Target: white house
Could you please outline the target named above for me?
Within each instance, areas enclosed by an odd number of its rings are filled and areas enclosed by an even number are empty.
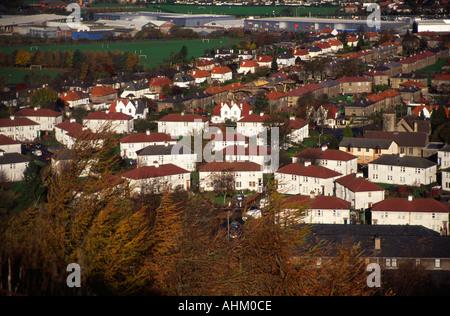
[[[11,138],[4,135],[0,134],[0,150],[3,150],[4,153],[21,153],[21,143]]]
[[[232,71],[229,67],[225,66],[215,66],[217,67],[213,67],[211,71],[211,79],[212,81],[216,80],[219,82],[224,82],[230,80],[232,80],[233,76],[232,75]]]
[[[450,210],[449,206],[434,199],[413,198],[411,195],[407,198],[393,198],[384,200],[377,203],[371,208],[372,216],[372,225],[420,225],[438,232],[444,231],[448,231]]]
[[[0,174],[1,172],[0,178],[4,176],[7,181],[14,182],[22,181],[24,177],[24,172],[28,166],[29,158],[25,156],[18,153],[7,153],[0,148]]]
[[[208,130],[209,126],[208,118],[195,114],[186,114],[182,113],[180,114],[169,114],[159,120],[158,121],[158,132],[163,133],[167,133],[173,137],[186,136],[190,136],[203,131]]]
[[[263,166],[264,173],[273,173],[279,167],[271,164],[272,158],[271,153],[271,148],[264,146],[250,145],[246,144],[242,146],[234,146],[234,145],[223,148],[221,152],[224,161],[232,162],[233,161],[248,161],[257,163],[259,165]]]
[[[339,173],[324,167],[313,165],[312,166],[310,161],[307,161],[303,164],[290,164],[277,170],[274,174],[278,192],[285,194],[291,194],[296,195],[301,194],[306,195],[312,192],[316,195],[334,195],[334,181],[343,175]]]
[[[213,113],[211,119],[211,123],[224,123],[227,119],[235,122],[248,115],[252,114],[252,108],[248,103],[244,102],[236,102],[230,101],[232,102],[221,102],[213,108]]]
[[[131,133],[134,128],[134,121],[132,116],[122,113],[106,111],[107,112],[93,112],[86,116],[83,120],[83,125],[87,127],[95,133],[101,131],[105,128],[107,128],[111,131],[119,134],[124,133]]]
[[[0,133],[17,141],[30,141],[35,139],[39,137],[40,129],[40,124],[34,121],[27,118],[20,117],[16,117],[12,116],[11,118],[0,119]]]
[[[450,167],[441,170],[441,180],[442,190],[445,191],[450,191]]]
[[[335,195],[338,197],[351,203],[352,208],[358,210],[364,210],[371,207],[374,204],[385,199],[385,190],[379,186],[371,182],[363,177],[362,173],[352,173],[335,180]]]
[[[195,78],[188,74],[181,73],[177,73],[174,77],[173,84],[181,88],[190,88],[195,82],[196,81]]]
[[[421,157],[405,156],[402,153],[397,155],[386,155],[374,160],[368,164],[368,177],[370,181],[377,183],[383,183],[399,185],[404,185],[417,186],[430,184],[436,181],[437,164]]]
[[[290,119],[288,127],[290,131],[288,135],[289,141],[292,143],[300,143],[306,138],[309,136],[309,126],[307,122],[305,120],[291,116]]]
[[[198,156],[193,150],[179,143],[172,145],[167,144],[161,145],[154,145],[148,146],[136,152],[137,158],[137,163],[138,167],[158,165],[171,164],[175,165],[179,167],[187,170],[191,172],[196,170],[195,169]]]
[[[82,125],[78,123],[77,123],[75,119],[70,119],[72,120],[67,120],[55,126],[55,136],[56,140],[65,146],[70,148],[73,143],[73,141],[71,138],[75,136],[76,134],[82,130]]]
[[[234,132],[228,131],[224,133],[223,134],[220,130],[220,133],[212,133],[211,137],[212,147],[211,149],[217,152],[229,146],[244,146],[249,143],[249,138],[241,134]]]
[[[109,106],[109,111],[113,113],[123,113],[131,116],[135,119],[143,119],[147,118],[149,111],[145,102],[139,99],[134,100],[128,99],[117,99]]]
[[[40,124],[39,129],[42,131],[53,131],[56,125],[63,121],[63,113],[58,112],[48,109],[31,108],[28,108],[17,111],[13,116],[18,118],[20,117],[29,119]]]
[[[262,112],[259,114],[250,114],[244,117],[237,121],[237,128],[236,126],[237,133],[244,135],[248,137],[252,137],[256,136],[265,131],[266,128],[265,123],[270,120],[271,116]]]
[[[258,56],[256,61],[260,67],[264,67],[271,68],[272,63],[274,59],[273,58],[272,56]]]
[[[120,153],[122,158],[137,159],[137,155],[136,152],[146,147],[154,145],[164,145],[166,144],[173,145],[177,143],[177,141],[167,134],[147,131],[146,133],[133,133],[124,137],[120,139]]]
[[[282,53],[277,56],[277,63],[278,67],[282,68],[287,67],[294,66],[295,64],[295,58],[293,54],[289,52],[284,52],[286,53]]]
[[[438,160],[438,164],[442,170],[450,167],[450,145],[448,145],[438,150],[437,154]]]
[[[131,186],[136,193],[152,192],[153,193],[161,193],[165,190],[172,190],[178,187],[187,190],[191,184],[190,172],[173,164],[157,165],[137,168],[123,174],[122,177],[128,180]]]
[[[344,200],[334,196],[324,196],[311,194],[309,195],[298,195],[287,198],[282,203],[282,212],[280,215],[280,221],[294,219],[295,222],[313,224],[347,224],[350,219],[350,203]]]
[[[240,66],[237,71],[239,73],[245,74],[250,73],[255,73],[257,68],[259,67],[259,65],[257,61],[253,60],[243,60],[242,62],[241,60]]]
[[[208,71],[207,70],[195,69],[196,70],[192,70],[190,74],[195,80],[195,84],[200,84],[206,82],[206,83],[210,83],[211,79],[211,73]]]
[[[124,90],[123,91],[120,96],[122,99],[126,98],[135,99],[140,98],[150,93],[150,89],[149,85],[141,82],[128,82],[125,86]]]
[[[311,161],[311,163],[320,166],[322,166],[335,171],[343,175],[346,175],[357,171],[357,157],[345,152],[339,150],[329,149],[325,145],[320,148],[308,148],[296,154],[292,158],[292,163],[302,163],[306,161]]]
[[[246,190],[262,192],[263,184],[263,171],[262,166],[252,162],[242,162],[237,161],[233,162],[210,162],[200,167],[199,172],[200,189],[207,191],[213,191],[216,181],[220,181],[220,178],[225,175],[231,175],[232,181],[230,185],[234,185],[235,190]]]
[[[85,106],[89,104],[90,103],[89,94],[83,92],[75,91],[70,91],[66,92],[63,92],[61,96],[61,100],[67,105],[71,108],[77,107],[80,106]]]
[[[305,49],[294,49],[292,53],[295,58],[295,59],[299,58],[303,61],[306,61],[310,59],[309,52]]]

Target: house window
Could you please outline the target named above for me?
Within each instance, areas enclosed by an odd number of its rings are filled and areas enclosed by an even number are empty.
[[[441,268],[441,266],[440,259],[435,259],[435,268]]]

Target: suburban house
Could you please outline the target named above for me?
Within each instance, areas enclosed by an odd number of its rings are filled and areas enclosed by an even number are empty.
[[[340,93],[343,94],[353,94],[368,93],[372,92],[372,80],[367,78],[363,76],[355,76],[353,77],[342,77],[335,80],[336,82],[340,84]]]
[[[429,143],[429,141],[427,133],[421,132],[400,132],[392,131],[394,132],[386,131],[366,131],[364,134],[364,138],[373,139],[380,139],[393,140],[398,146],[398,153],[404,154],[410,156],[423,157],[423,149],[427,147]]]
[[[182,73],[178,73],[174,75],[173,84],[175,86],[177,86],[181,88],[189,88],[193,85],[195,84],[195,78],[189,74]]]
[[[448,169],[450,166],[450,145],[447,145],[447,146],[440,148],[437,152],[437,161],[440,169]]]
[[[357,157],[357,164],[366,164],[386,154],[398,154],[398,145],[392,140],[363,138],[343,137],[339,145],[339,150],[349,153]]]
[[[136,150],[137,159],[137,163],[138,167],[171,164],[175,165],[179,167],[187,170],[191,172],[195,171],[196,163],[198,159],[198,155],[190,148],[180,143],[172,144],[165,143],[164,145],[151,145],[137,151]]]
[[[118,96],[118,91],[115,89],[111,87],[107,86],[100,86],[96,87],[93,87],[92,91],[90,95],[90,100],[94,103],[102,103],[109,104],[115,100]]]
[[[130,99],[117,99],[109,106],[109,111],[113,113],[123,113],[131,116],[135,119],[144,119],[148,116],[149,111],[145,102],[139,99],[134,100]]]
[[[393,198],[384,200],[374,204],[371,210],[372,216],[372,225],[420,225],[437,232],[448,231],[448,229],[450,210],[449,206],[434,199],[413,198],[412,194],[407,198]]]
[[[89,94],[83,92],[75,91],[70,91],[66,92],[63,92],[60,99],[67,105],[71,108],[81,106],[85,106],[89,104],[90,103]]]
[[[203,131],[207,131],[209,128],[209,123],[207,118],[196,114],[186,114],[183,113],[179,114],[169,114],[158,120],[158,132],[163,133],[169,134],[173,137],[186,136],[190,136]]]
[[[278,192],[285,194],[291,194],[295,195],[302,194],[304,195],[313,192],[317,195],[334,195],[334,180],[342,176],[342,174],[324,167],[312,165],[310,161],[307,161],[303,164],[293,163],[278,169],[274,174]]]
[[[259,67],[259,65],[257,61],[253,60],[244,60],[240,62],[240,66],[237,70],[237,73],[247,74],[248,73],[255,73],[257,68]]]
[[[224,133],[221,131],[216,133],[212,133],[211,138],[212,148],[210,148],[216,152],[220,151],[224,148],[231,146],[243,146],[248,145],[249,141],[249,138],[241,134],[235,132],[229,131],[227,131]]]
[[[368,177],[370,181],[377,183],[383,183],[399,185],[404,185],[417,186],[430,184],[436,181],[437,164],[420,157],[406,156],[402,153],[397,155],[386,155],[374,160],[368,164]]]
[[[169,87],[173,85],[173,81],[168,78],[164,76],[159,76],[157,77],[151,78],[150,81],[149,85],[150,93],[155,93],[160,94],[163,92],[163,88],[165,87]]]
[[[219,82],[224,82],[232,79],[233,77],[232,71],[229,67],[225,66],[215,66],[217,67],[213,67],[211,71],[211,80],[213,81],[215,80]]]
[[[295,59],[300,58],[300,60],[305,61],[309,60],[310,58],[308,51],[305,49],[294,49],[292,52],[292,53],[295,58]]]
[[[280,68],[284,68],[292,66],[296,65],[295,64],[295,58],[293,54],[289,52],[285,52],[277,55],[277,59],[276,59],[278,67]]]
[[[140,98],[144,96],[149,93],[150,93],[150,89],[148,85],[142,82],[128,82],[125,86],[124,90],[123,91],[120,96],[120,98],[125,99],[123,98],[135,99]]]
[[[214,161],[207,163],[199,168],[199,174],[200,190],[209,191],[219,190],[225,186],[234,186],[234,190],[245,190],[262,192],[263,184],[263,170],[262,166],[256,163],[247,161],[221,162]],[[232,183],[225,183],[229,181]]]
[[[227,119],[235,122],[240,120],[242,118],[252,114],[252,108],[248,103],[244,102],[237,102],[230,101],[232,102],[221,102],[213,108],[213,113],[211,119],[211,123],[224,123]]]
[[[290,131],[287,137],[291,143],[300,143],[306,138],[309,136],[309,126],[307,122],[305,120],[291,116],[290,119],[288,126],[289,131]]]
[[[133,133],[126,136],[120,139],[120,153],[123,158],[137,159],[136,152],[146,147],[154,145],[164,145],[166,144],[173,145],[178,142],[168,134],[146,131],[146,133]]]
[[[83,120],[83,125],[87,127],[95,133],[99,132],[106,128],[113,132],[118,134],[125,133],[131,133],[134,129],[134,121],[132,116],[122,113],[113,112],[109,111],[103,112],[93,112],[86,116]]]
[[[71,148],[73,144],[73,137],[82,130],[82,125],[78,123],[77,123],[75,119],[70,119],[72,120],[67,120],[55,125],[55,137],[58,142],[69,148]]]
[[[248,137],[253,137],[258,135],[263,132],[266,128],[265,123],[271,119],[271,116],[262,112],[259,114],[250,114],[244,117],[237,121],[237,128],[236,126],[237,133],[244,135]]]
[[[27,118],[21,117],[16,118],[13,116],[9,118],[0,119],[0,133],[17,141],[29,141],[39,137],[40,135],[40,124],[34,121]]]
[[[279,167],[271,165],[272,159],[271,152],[271,148],[264,146],[250,145],[246,144],[244,145],[236,145],[228,146],[222,149],[221,152],[224,161],[248,161],[257,163],[259,165],[263,166],[264,173],[273,173]]]
[[[270,68],[274,59],[273,58],[272,56],[258,56],[256,60],[260,67],[265,67]]]
[[[4,178],[6,180],[11,182],[15,182],[22,181],[24,177],[24,172],[28,166],[29,158],[19,153],[14,152],[10,153],[7,153],[0,148],[0,178]]]
[[[325,167],[329,169],[333,170],[343,175],[346,175],[357,171],[357,157],[351,154],[344,151],[332,149],[328,149],[326,145],[324,145],[320,148],[308,148],[292,156],[292,163],[303,163],[309,161],[314,165]]]
[[[385,190],[379,186],[371,182],[363,177],[362,173],[352,173],[335,180],[335,190],[336,196],[351,203],[351,207],[356,210],[364,210],[370,208],[374,204],[385,199]]]
[[[57,112],[49,109],[29,108],[22,109],[12,115],[18,118],[20,117],[27,118],[40,124],[39,130],[44,131],[53,131],[56,125],[63,121],[63,113]]]
[[[447,169],[441,169],[441,182],[442,190],[445,191],[450,191],[450,167],[445,168]]]
[[[211,81],[211,74],[209,71],[205,70],[196,69],[191,71],[190,74],[195,80],[195,84],[199,84],[204,83],[204,82],[209,84]]]
[[[21,143],[13,139],[2,134],[0,134],[0,150],[1,150],[5,153],[21,153]]]
[[[282,203],[282,212],[280,215],[280,222],[288,221],[292,218],[299,223],[316,224],[347,224],[350,220],[350,203],[336,196],[331,196],[315,195],[312,193],[309,195],[297,195],[286,198]]]
[[[157,163],[156,165],[137,168],[122,174],[122,177],[128,180],[131,186],[136,193],[161,193],[167,190],[173,190],[178,187],[187,190],[190,186],[191,183],[190,172],[172,164],[158,165]]]

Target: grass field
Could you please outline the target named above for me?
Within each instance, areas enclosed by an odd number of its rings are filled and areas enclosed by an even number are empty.
[[[30,73],[31,71],[30,69],[8,68],[0,68],[0,76],[4,76],[7,83],[10,84],[20,83],[23,82],[23,78],[25,75]],[[51,70],[45,69],[41,70],[35,69],[33,70],[36,74],[43,75],[47,74],[49,75],[53,78],[59,73],[63,71],[55,70]]]
[[[152,68],[162,63],[164,59],[168,57],[171,51],[178,52],[184,44],[188,49],[188,57],[201,57],[204,53],[205,49],[217,48],[238,42],[236,39],[212,39],[208,41],[204,41],[200,40],[188,40],[166,41],[144,42],[125,42],[104,44],[100,43],[73,45],[59,45],[39,46],[38,49],[45,50],[75,51],[77,48],[81,51],[117,51],[132,52],[141,55],[140,60],[145,68]],[[36,50],[36,46],[30,47],[31,46],[14,47],[8,46],[10,47],[2,47],[1,50],[9,54],[11,52],[15,50],[25,50],[30,52]]]

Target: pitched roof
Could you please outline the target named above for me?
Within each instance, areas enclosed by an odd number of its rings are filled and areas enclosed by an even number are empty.
[[[220,112],[222,108],[222,107],[226,106],[231,109],[233,105],[237,105],[240,108],[241,112],[241,116],[245,116],[249,115],[252,110],[251,106],[247,103],[242,101],[240,102],[221,102],[213,108],[213,115],[216,116],[220,116]]]
[[[342,174],[332,170],[324,167],[313,165],[306,166],[303,164],[296,164],[292,163],[277,170],[276,173],[282,173],[302,176],[320,178],[326,179],[338,176]]]
[[[385,154],[369,163],[370,164],[374,164],[387,165],[404,167],[421,168],[428,168],[438,165],[431,161],[424,158],[411,156],[402,156],[398,154]]]
[[[258,56],[257,58],[257,62],[260,63],[266,63],[271,62],[273,61],[273,57],[271,56]]]
[[[2,153],[2,155],[0,155],[0,165],[6,165],[11,164],[28,162],[29,160],[29,158],[21,154],[17,153]]]
[[[91,113],[84,118],[84,120],[131,120],[134,118],[131,116],[123,113],[117,112],[103,112],[97,111],[99,112],[95,112]]]
[[[353,76],[351,77],[342,77],[335,80],[336,82],[340,83],[357,82],[371,82],[371,80],[363,76]]]
[[[253,60],[243,60],[242,62],[241,60],[240,67],[249,68],[254,67],[258,67],[259,65],[257,61]]]
[[[356,175],[358,174],[352,173],[337,179],[335,181],[340,184],[352,191],[355,192],[380,191],[384,191],[384,189],[361,176]]]
[[[26,126],[35,126],[40,125],[40,124],[28,118],[22,117],[19,117],[15,118],[8,118],[0,119],[0,128],[3,127],[7,127]]]
[[[259,113],[261,114],[250,114],[242,118],[237,122],[242,123],[248,123],[252,122],[256,123],[258,122],[262,123],[271,118],[271,116],[267,114]]]
[[[430,212],[449,213],[450,209],[447,205],[434,199],[430,199],[414,198],[410,201],[406,198],[391,198],[375,203],[372,207],[372,211],[383,211],[406,212]]]
[[[174,175],[187,173],[191,173],[189,171],[175,165],[171,164],[165,164],[157,166],[149,166],[137,168],[122,174],[122,177],[135,180],[152,178],[159,177]]]
[[[196,153],[190,148],[180,143],[174,144],[167,144],[167,143],[163,145],[151,145],[137,151],[135,152],[139,156],[148,156],[171,155],[178,154],[181,155],[191,155]]]
[[[351,203],[337,197],[333,196],[329,196],[319,195],[312,198],[309,196],[300,195],[296,195],[285,199],[282,203],[284,208],[301,208],[305,207],[307,209],[317,209],[344,210],[349,210],[351,206]]]
[[[177,141],[170,136],[170,135],[163,133],[149,133],[151,134],[143,133],[133,133],[120,139],[120,143],[142,143],[163,142],[172,142]]]
[[[286,94],[276,91],[272,92],[270,92],[266,94],[266,96],[268,100],[276,100],[286,96]]]
[[[63,114],[59,112],[51,110],[52,109],[43,109],[25,108],[27,109],[22,109],[13,114],[15,115],[13,116],[20,117],[25,117],[29,116],[34,117],[55,117],[62,116]]]
[[[204,78],[211,77],[211,75],[209,71],[196,69],[192,71],[191,71],[190,75],[194,78]]]
[[[208,121],[208,119],[202,116],[195,114],[168,114],[159,120],[158,122],[193,122],[197,120],[201,120],[199,121],[204,122]]]
[[[214,161],[206,164],[199,168],[199,172],[245,172],[258,171],[262,171],[262,166],[256,163],[247,161],[221,162]]]
[[[169,85],[173,84],[173,81],[168,78],[164,76],[160,76],[152,78],[150,80],[149,86],[160,86]]]
[[[362,148],[383,149],[388,149],[394,141],[393,140],[379,139],[359,138],[347,137],[343,137],[339,145],[341,147],[351,147]]]
[[[308,125],[308,122],[304,120],[299,118],[294,118],[296,119],[290,119],[288,126],[289,129],[298,129],[302,128],[307,125]]]
[[[76,122],[69,120],[67,120],[54,126],[56,127],[54,128],[58,128],[63,130],[72,134],[76,134],[78,131],[82,129],[82,125]]]
[[[213,67],[211,71],[212,74],[223,74],[232,72],[232,71],[229,67],[225,66],[215,66],[217,67]]]
[[[98,87],[94,87],[92,90],[91,95],[99,96],[103,96],[113,94],[117,94],[118,92],[118,91],[111,87],[107,86],[102,86]]]
[[[13,139],[2,134],[0,134],[0,146],[11,145],[21,144],[21,143]]]
[[[378,131],[366,131],[364,134],[364,138],[394,140],[399,146],[412,147],[426,147],[428,143],[428,134],[421,132],[400,132]]]
[[[330,160],[345,161],[349,161],[358,158],[353,155],[340,150],[332,149],[327,149],[323,150],[322,148],[308,148],[294,155],[293,157],[301,158],[306,159],[321,159]]]

